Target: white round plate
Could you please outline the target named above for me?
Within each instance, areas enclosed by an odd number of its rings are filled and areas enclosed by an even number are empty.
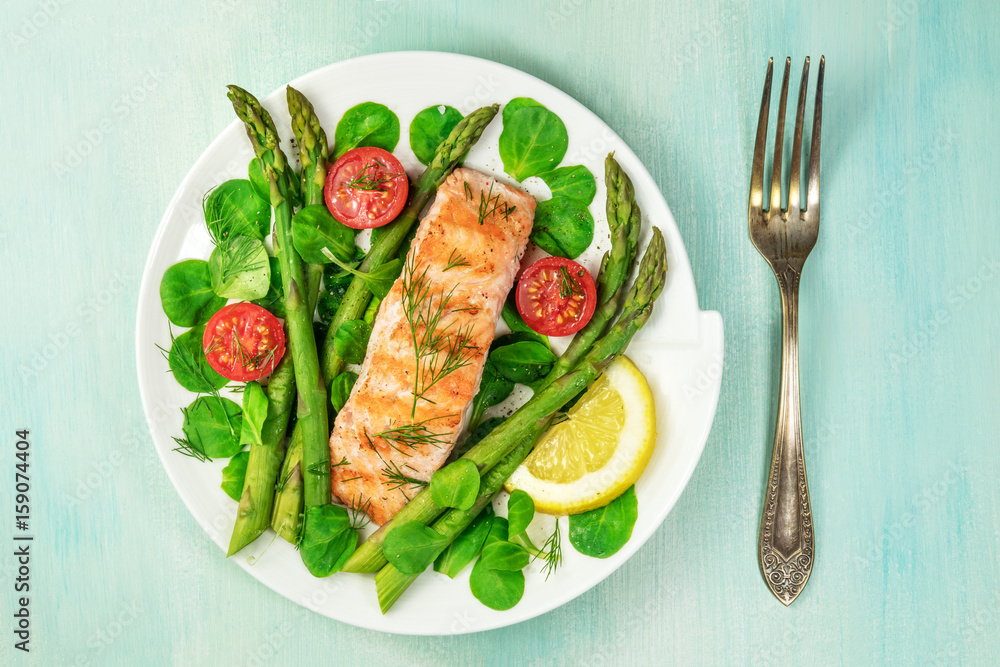
[[[400,118],[401,139],[395,153],[412,177],[422,168],[409,149],[408,125],[418,111],[433,105],[448,104],[467,114],[475,108],[521,96],[532,97],[557,114],[568,127],[570,144],[562,165],[584,164],[597,177],[598,193],[590,209],[597,224],[596,242],[581,260],[594,273],[608,243],[602,161],[611,150],[634,182],[637,200],[644,212],[644,243],[655,224],[665,235],[669,259],[668,282],[651,318],[629,346],[628,355],[648,377],[656,399],[658,437],[654,456],[637,486],[639,516],[630,541],[615,555],[604,560],[582,556],[569,545],[567,520],[561,520],[564,564],[547,582],[536,563],[528,566],[524,597],[513,609],[498,613],[480,604],[470,593],[467,570],[453,581],[431,570],[424,574],[385,616],[380,613],[372,576],[340,573],[321,580],[309,575],[294,547],[279,539],[251,566],[247,557],[261,554],[273,536],[270,531],[232,559],[254,577],[285,597],[331,618],[362,627],[393,633],[436,635],[472,632],[510,625],[547,612],[579,596],[611,574],[636,552],[661,524],[680,495],[699,460],[714,417],[720,386],[723,349],[722,321],[718,313],[700,311],[688,259],[675,222],[655,182],[632,151],[599,118],[567,94],[523,72],[493,62],[460,55],[429,52],[400,52],[367,56],[327,66],[290,82],[312,101],[329,137],[346,109],[367,100],[387,104]],[[138,377],[144,409],[154,443],[170,479],[193,515],[219,547],[218,558],[225,557],[237,505],[220,490],[222,461],[202,463],[174,452],[173,436],[181,434],[181,409],[195,398],[172,379],[158,345],[169,349],[169,329],[157,291],[164,270],[184,258],[208,258],[212,247],[203,222],[201,204],[204,193],[228,178],[246,178],[246,167],[253,155],[243,127],[236,119],[209,146],[184,179],[165,212],[150,249],[139,295],[136,338]],[[497,149],[502,123],[498,114],[464,164],[506,180]],[[284,138],[291,135],[283,87],[263,99]],[[547,187],[535,177],[522,185],[542,200],[549,196]],[[552,523],[550,517],[535,519],[541,533]],[[503,500],[496,507],[503,514]]]

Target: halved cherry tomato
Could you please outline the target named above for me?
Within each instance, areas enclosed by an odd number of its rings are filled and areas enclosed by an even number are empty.
[[[516,303],[520,315],[533,330],[546,336],[563,336],[575,333],[584,327],[591,319],[595,311],[597,298],[594,280],[585,268],[572,260],[559,257],[546,257],[534,263],[524,271],[517,286]]]
[[[379,227],[389,223],[399,214],[406,202],[408,193],[408,180],[402,165],[391,153],[377,147],[361,147],[349,151],[339,158],[328,171],[324,193],[327,208],[337,220],[354,229],[362,229]]]
[[[243,382],[257,380],[273,371],[285,352],[285,335],[280,322],[269,312],[263,308],[247,302],[241,302],[221,308],[207,323],[203,339],[203,349],[210,366],[226,379]]]

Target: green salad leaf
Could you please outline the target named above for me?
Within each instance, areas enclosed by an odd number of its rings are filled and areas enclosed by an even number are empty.
[[[526,97],[518,97],[510,100],[504,107],[502,113],[502,121],[505,126],[510,124],[512,115],[517,111],[526,107],[544,107],[543,105],[532,98]]]
[[[464,511],[469,509],[474,504],[480,488],[480,476],[477,466],[469,459],[460,458],[435,472],[432,476],[430,484],[432,498],[436,506],[454,508]]]
[[[499,141],[499,152],[506,172],[519,181],[553,170],[565,155],[568,145],[568,136],[565,125],[557,115],[542,106],[526,106],[516,110],[505,119],[504,126]]]
[[[448,576],[452,579],[474,560],[479,553],[492,526],[494,519],[494,512],[490,503],[463,532],[437,558],[434,563],[434,570]]]
[[[203,209],[207,228],[214,241],[218,245],[235,236],[245,236],[261,241],[270,233],[271,223],[271,209],[268,197],[263,198],[258,195],[250,181],[245,179],[232,179],[224,182],[210,192],[203,202]]]
[[[240,438],[242,427],[242,419],[240,406],[228,399],[215,396],[204,396],[198,398],[182,411],[184,415],[183,431],[191,447],[212,459],[232,457],[242,449]]]
[[[179,262],[171,266],[166,270],[160,283],[159,292],[164,313],[173,324],[184,327],[190,327],[207,323],[213,314],[226,304],[226,299],[218,296],[213,291],[208,262],[198,259],[191,259]]]
[[[501,312],[502,318],[512,332],[528,334],[529,336],[548,347],[549,347],[549,342],[547,337],[537,333],[524,321],[516,307],[516,289],[512,289],[509,293]]]
[[[431,564],[448,543],[446,538],[429,527],[417,521],[410,521],[395,528],[388,533],[383,541],[382,548],[386,560],[404,574],[420,574]]]
[[[324,204],[305,206],[294,217],[292,223],[293,245],[304,261],[314,264],[326,264],[331,261],[324,249],[344,262],[352,261],[355,254],[355,235],[354,231],[334,218]]]
[[[335,158],[338,158],[348,151],[361,146],[373,146],[392,152],[398,143],[400,132],[400,124],[397,115],[384,105],[372,102],[364,102],[347,110],[335,129]]]
[[[229,462],[222,470],[222,479],[221,488],[229,497],[238,502],[242,494],[249,457],[249,451],[241,451],[232,457]]]
[[[485,546],[480,557],[480,562],[486,569],[512,571],[521,570],[529,564],[531,555],[521,546],[505,541],[498,541]]]
[[[583,206],[589,206],[594,200],[596,193],[596,181],[594,175],[585,167],[581,165],[560,167],[540,175],[540,177],[550,189],[552,198],[563,197],[576,201]]]
[[[208,262],[213,290],[216,294],[227,299],[252,301],[266,296],[270,287],[270,264],[268,254],[262,241],[245,236],[237,236],[218,246],[212,252]]]
[[[470,587],[473,594],[479,601],[489,608],[499,611],[503,611],[514,607],[523,596],[525,583],[524,573],[520,570],[490,569],[484,562],[484,558],[480,557],[474,566],[470,578]],[[484,547],[483,552],[486,553],[488,547]]]
[[[318,302],[318,313],[321,321],[325,324],[329,324],[340,305],[353,278],[352,274],[333,263],[324,265],[323,289],[320,294]],[[352,263],[359,263],[364,257],[364,252],[356,246]]]
[[[529,384],[545,376],[551,368],[557,357],[546,345],[535,340],[517,340],[522,334],[507,334],[497,339],[498,346],[489,354],[490,361],[504,378],[511,382]]]
[[[364,361],[368,343],[371,333],[371,328],[364,320],[348,320],[343,323],[334,335],[334,347],[337,353],[348,363],[359,364]]]
[[[473,428],[459,448],[456,451],[456,456],[460,457],[498,426],[506,420],[502,417],[493,417],[483,421]]]
[[[240,440],[241,444],[262,444],[262,429],[268,413],[268,398],[264,390],[258,382],[247,382],[244,386],[242,401],[242,426]]]
[[[454,127],[462,120],[463,116],[457,109],[446,105],[438,105],[429,107],[417,113],[410,125],[409,131],[411,148],[417,158],[422,164],[427,165],[431,162],[438,147],[443,140],[447,138]]]
[[[524,532],[534,517],[535,509],[533,499],[524,491],[520,489],[515,489],[510,495],[508,502],[508,538],[511,538]]]
[[[337,505],[327,504],[308,508],[305,512],[302,536],[298,546],[303,562],[312,575],[319,578],[326,577],[340,570],[357,547],[358,535],[351,525],[351,519],[346,509]]]
[[[286,315],[283,294],[283,288],[281,282],[281,273],[280,262],[277,257],[271,256],[269,260],[270,275],[269,282],[269,287],[266,295],[252,303],[266,309],[279,319],[283,319]]]
[[[604,507],[569,516],[569,535],[571,544],[581,553],[596,558],[607,558],[618,552],[629,540],[638,515],[636,494],[634,484],[620,496]]]
[[[177,382],[184,388],[192,392],[210,394],[225,386],[229,381],[216,372],[209,364],[206,358],[202,347],[204,332],[204,325],[199,325],[173,339],[168,356],[168,362],[170,370]]]
[[[477,429],[485,412],[489,408],[506,400],[514,390],[514,382],[510,381],[499,371],[491,360],[487,358],[480,384],[480,388],[473,400],[473,409],[470,422]]]
[[[252,187],[255,194],[264,202],[270,202],[270,184],[263,172],[262,166],[259,159],[255,157],[250,160],[248,167],[248,179]]]
[[[539,203],[536,208],[534,223],[531,234],[531,240],[537,245],[550,254],[571,259],[575,259],[590,246],[594,235],[594,220],[587,206],[577,200],[560,196]]]
[[[358,374],[351,371],[344,371],[335,377],[331,385],[330,394],[332,407],[338,412],[343,409],[358,378]]]
[[[383,264],[369,272],[362,272],[342,262],[332,253],[324,252],[327,258],[343,270],[361,279],[372,293],[380,300],[386,297],[396,279],[400,275],[403,265],[403,260],[399,257]]]

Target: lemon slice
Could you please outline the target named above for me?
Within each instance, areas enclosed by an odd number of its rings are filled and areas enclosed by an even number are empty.
[[[649,461],[654,447],[656,432],[654,400],[646,379],[631,361],[620,355],[568,412],[566,420],[552,427],[544,434],[530,454],[505,484],[507,490],[521,489],[532,497],[537,511],[556,515],[574,514],[604,506],[625,491],[639,478]]]

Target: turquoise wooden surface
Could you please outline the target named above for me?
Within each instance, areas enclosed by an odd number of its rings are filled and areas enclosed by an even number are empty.
[[[3,305],[2,572],[3,664],[616,664],[995,664],[1000,645],[998,445],[1000,245],[999,44],[1000,5],[992,1],[940,3],[923,0],[737,3],[691,0],[621,4],[609,2],[299,2],[284,9],[251,1],[99,3],[85,0],[13,0],[0,9],[0,153],[7,159],[0,186]],[[182,506],[150,446],[137,392],[132,338],[138,281],[154,230],[172,193],[196,157],[233,116],[222,87],[232,81],[263,94],[309,70],[352,55],[402,49],[447,50],[485,57],[528,71],[571,93],[617,130],[645,162],[665,193],[686,241],[703,308],[721,311],[727,327],[726,363],[719,412],[701,464],[668,521],[630,562],[596,589],[548,615],[507,629],[460,637],[410,638],[371,633],[315,616],[264,588],[223,557]],[[807,589],[790,609],[778,604],[761,581],[753,553],[776,404],[779,324],[775,280],[747,239],[745,213],[749,158],[766,58],[828,57],[823,146],[823,219],[820,238],[802,282],[802,406],[817,537],[818,560]],[[27,656],[12,649],[13,430],[32,429],[32,652]]]

